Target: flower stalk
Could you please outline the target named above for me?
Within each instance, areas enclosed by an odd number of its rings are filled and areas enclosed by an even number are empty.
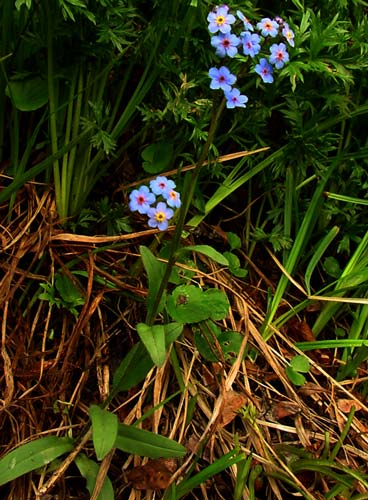
[[[192,172],[187,174],[189,180],[185,184],[187,189],[184,189],[182,202],[178,217],[176,226],[171,246],[170,253],[165,272],[163,277],[151,311],[148,312],[146,319],[146,324],[153,325],[156,319],[158,307],[162,296],[167,287],[168,282],[173,268],[175,264],[177,250],[179,249],[186,218],[192,201],[199,176],[201,168],[207,158],[210,147],[213,142],[218,124],[227,100],[223,98],[217,107],[215,100],[214,103],[207,139],[204,145],[194,168]]]

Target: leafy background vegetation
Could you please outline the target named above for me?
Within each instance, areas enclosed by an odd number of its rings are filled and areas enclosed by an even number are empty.
[[[295,47],[290,49],[290,63],[280,70],[272,85],[263,84],[242,57],[233,58],[233,68],[244,73],[238,83],[249,99],[246,109],[224,110],[220,94],[209,89],[208,69],[220,62],[209,42],[207,15],[216,6],[207,1],[49,0],[0,0],[3,25],[0,42],[1,279],[0,283],[2,407],[0,449],[0,490],[2,498],[134,498],[293,498],[362,499],[367,497],[367,305],[368,255],[367,210],[367,3],[359,0],[258,2],[231,2],[231,11],[241,10],[253,23],[265,16],[282,16],[295,32]],[[171,228],[163,234],[148,228],[145,219],[128,211],[129,192],[159,174],[173,178],[184,202]],[[83,491],[79,476],[86,478]]]

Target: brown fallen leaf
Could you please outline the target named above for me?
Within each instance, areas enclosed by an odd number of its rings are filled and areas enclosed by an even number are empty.
[[[299,413],[300,413],[301,409],[297,403],[290,401],[280,401],[275,404],[272,404],[271,410],[267,412],[267,418],[274,421],[278,421],[289,416],[294,416]]]
[[[311,382],[306,382],[305,384],[298,389],[298,394],[300,395],[312,397],[314,399],[319,399],[321,394],[323,394],[327,392],[327,390],[319,385],[316,384]]]
[[[354,405],[356,411],[360,411],[363,407],[362,405],[355,401],[350,399],[339,399],[337,403],[338,409],[344,413],[349,413],[351,409]]]
[[[315,337],[312,331],[307,322],[303,320],[301,321],[296,318],[291,318],[287,324],[287,332],[289,337],[293,338],[293,340],[306,341],[315,341]]]
[[[153,460],[149,460],[146,464],[135,467],[126,472],[126,479],[130,482],[132,487],[139,490],[144,490],[148,489],[155,490],[166,489],[169,485],[172,474],[177,468],[177,461],[174,459],[157,459]]]
[[[223,427],[230,423],[236,416],[239,409],[247,403],[247,398],[244,394],[231,390],[226,393],[224,397],[222,409],[219,418],[219,426]]]
[[[294,317],[289,320],[286,325],[286,329],[288,337],[296,341],[311,342],[315,342],[316,339],[311,328],[307,322],[303,320],[299,320]],[[323,366],[329,366],[333,361],[333,354],[327,351],[317,349],[310,353],[310,356]]]

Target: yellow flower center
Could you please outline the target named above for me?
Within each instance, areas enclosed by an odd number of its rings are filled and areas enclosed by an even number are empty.
[[[165,221],[166,217],[165,213],[163,212],[158,211],[155,215],[155,218],[157,222],[161,222]]]
[[[169,197],[174,200],[177,198],[177,193],[175,191],[171,191],[169,194]]]
[[[220,15],[221,16],[217,16],[216,21],[217,25],[221,26],[222,25],[225,23],[225,17]]]

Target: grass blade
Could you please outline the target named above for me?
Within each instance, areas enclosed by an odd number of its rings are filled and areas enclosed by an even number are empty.
[[[286,263],[285,268],[288,274],[292,274],[305,246],[309,240],[312,231],[315,224],[318,219],[318,214],[323,201],[323,189],[328,179],[331,175],[337,164],[337,162],[332,162],[324,177],[317,186],[307,210],[300,228],[298,232]],[[275,315],[285,291],[289,283],[288,277],[284,274],[283,274],[280,279],[272,301],[268,311],[266,319],[262,327],[262,332],[266,340],[272,336],[272,331],[269,327]]]

